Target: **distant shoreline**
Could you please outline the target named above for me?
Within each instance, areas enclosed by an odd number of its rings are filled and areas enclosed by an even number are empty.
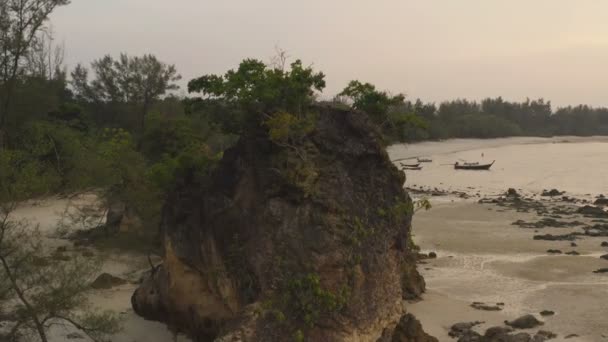
[[[483,148],[492,148],[513,145],[521,145],[551,143],[574,143],[597,142],[608,142],[608,136],[567,136],[542,137],[528,136],[518,136],[498,138],[457,138],[441,140],[432,140],[409,143],[401,143],[389,145],[386,149],[392,160],[402,158],[415,158],[428,156],[428,154],[420,153],[413,150],[415,148],[437,146],[441,145],[446,146],[449,144],[456,147],[453,149],[446,149],[439,152],[442,154],[463,152]]]

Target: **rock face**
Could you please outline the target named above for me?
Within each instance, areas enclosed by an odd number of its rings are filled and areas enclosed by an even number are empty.
[[[429,335],[423,330],[419,321],[411,314],[405,314],[400,320],[395,329],[386,329],[381,338],[376,341],[378,342],[439,342],[436,338]]]
[[[164,237],[164,264],[133,294],[132,303],[135,311],[145,318],[167,322],[170,327],[188,334],[198,341],[279,341],[298,340],[321,341],[377,341],[385,328],[395,324],[404,314],[403,299],[417,299],[424,290],[424,281],[417,271],[410,238],[412,201],[402,188],[406,177],[390,161],[377,133],[364,114],[320,106],[315,128],[303,139],[289,146],[279,146],[261,134],[241,138],[238,144],[227,152],[207,183],[193,172],[186,173],[166,202],[161,226]]]

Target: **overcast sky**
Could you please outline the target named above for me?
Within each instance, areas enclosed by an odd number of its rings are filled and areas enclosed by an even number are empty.
[[[186,80],[208,73],[221,73],[236,66],[243,58],[254,57],[269,61],[276,45],[326,73],[328,86],[324,94],[329,97],[340,91],[350,79],[372,82],[382,89],[405,93],[410,97],[436,102],[457,98],[477,99],[498,95],[513,100],[543,97],[558,105],[583,103],[608,106],[608,1],[601,0],[208,0],[72,0],[72,4],[58,9],[52,16],[52,22],[58,39],[65,41],[68,64],[85,63],[109,53],[154,54],[166,62],[175,64]]]

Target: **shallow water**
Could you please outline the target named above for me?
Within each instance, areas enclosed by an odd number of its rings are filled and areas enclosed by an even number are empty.
[[[407,171],[407,186],[415,186],[436,187],[447,190],[471,192],[473,188],[485,194],[504,192],[507,188],[511,188],[536,193],[546,189],[556,188],[566,192],[570,195],[577,196],[608,194],[608,179],[605,175],[608,168],[608,139],[604,137],[592,137],[586,138],[570,137],[548,138],[527,138],[526,137],[482,140],[458,139],[439,142],[429,142],[406,145],[393,145],[387,149],[392,160],[403,158],[422,156],[433,158],[433,163],[422,163],[423,169],[419,171]],[[490,171],[470,171],[454,170],[452,165],[463,160],[484,163],[496,162]]]

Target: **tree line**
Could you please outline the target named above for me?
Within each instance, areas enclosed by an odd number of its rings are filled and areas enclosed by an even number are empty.
[[[538,136],[545,137],[563,135],[587,136],[608,134],[608,108],[596,108],[584,105],[563,107],[553,110],[550,102],[543,99],[532,100],[528,99],[521,102],[507,101],[500,97],[483,99],[481,102],[469,101],[462,99],[444,102],[437,106],[431,103],[424,104],[419,100],[412,102],[404,101],[406,110],[419,116],[425,123],[425,128],[411,131],[396,139],[405,141],[434,140],[453,138],[489,138],[513,136]]]

